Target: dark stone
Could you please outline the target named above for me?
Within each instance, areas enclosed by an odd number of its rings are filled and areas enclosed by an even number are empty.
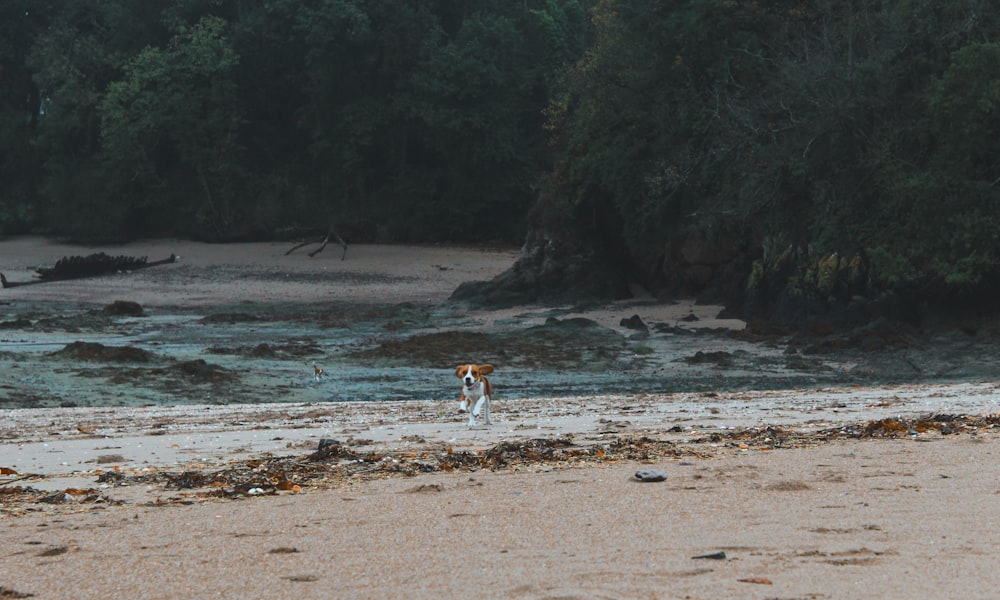
[[[150,361],[154,356],[151,352],[132,346],[119,346],[109,347],[99,343],[76,341],[53,353],[53,355],[78,360],[92,361],[145,363]]]
[[[648,332],[648,326],[644,323],[639,315],[636,314],[628,318],[622,319],[620,322],[620,326],[637,331],[644,331]]]
[[[635,473],[635,480],[643,482],[659,482],[667,480],[667,475],[661,471],[653,469],[641,469]]]
[[[324,438],[319,440],[318,450],[324,450],[329,447],[338,445],[342,442],[334,439]]]
[[[274,358],[277,353],[273,347],[266,343],[261,343],[250,350],[249,355],[256,358]]]
[[[0,329],[17,329],[21,330],[26,329],[30,329],[34,326],[31,321],[23,317],[12,320],[0,322]]]
[[[728,366],[732,364],[733,356],[731,353],[724,351],[713,351],[709,352],[697,351],[693,356],[685,358],[684,361],[690,364],[713,364],[721,366]]]
[[[115,316],[127,316],[140,317],[145,316],[144,310],[139,303],[132,301],[115,300],[113,303],[104,307],[103,312],[108,315]]]

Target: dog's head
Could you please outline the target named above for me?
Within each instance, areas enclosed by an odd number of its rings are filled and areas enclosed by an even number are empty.
[[[482,380],[484,376],[490,374],[494,371],[494,367],[490,365],[463,364],[456,367],[455,373],[458,378],[462,380],[465,386],[470,386]]]

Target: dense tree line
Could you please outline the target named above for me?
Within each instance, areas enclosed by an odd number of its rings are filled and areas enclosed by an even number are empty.
[[[610,264],[609,275],[625,272],[657,291],[711,292],[729,301],[745,298],[749,309],[767,313],[848,305],[856,297],[896,296],[900,302],[965,298],[997,288],[997,254],[1000,237],[1000,5],[986,0],[929,1],[829,0],[685,0],[674,2],[603,0],[590,13],[595,35],[585,58],[575,63],[554,101],[553,121],[566,150],[537,211],[540,227],[573,214],[592,238],[602,242],[601,259],[623,253],[625,269]]]
[[[535,181],[553,162],[544,136],[544,112],[553,85],[566,66],[583,54],[587,23],[585,9],[573,0],[268,0],[8,0],[0,4],[0,231],[40,231],[84,239],[170,234],[225,240],[268,234],[289,227],[324,228],[334,222],[366,227],[365,235],[396,239],[488,241],[521,239]]]
[[[224,240],[273,233],[282,228],[354,224],[388,240],[523,240],[557,282],[548,291],[577,292],[564,278],[584,278],[592,289],[621,290],[630,278],[659,293],[710,292],[727,298],[824,304],[893,292],[915,297],[974,293],[997,288],[997,244],[1000,232],[1000,7],[988,0],[772,0],[476,0],[9,0],[0,4],[0,230],[48,232],[83,238],[173,234]],[[528,278],[540,298],[547,274]]]

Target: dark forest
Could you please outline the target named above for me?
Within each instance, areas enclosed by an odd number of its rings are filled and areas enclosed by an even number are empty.
[[[1000,221],[1000,6],[985,0],[930,1],[550,0],[7,0],[0,4],[0,234],[38,233],[83,242],[171,236],[217,241],[277,238],[334,226],[352,241],[525,244],[516,284],[527,301],[573,295],[621,296],[636,282],[661,297],[688,294],[728,301],[762,317],[851,309],[859,298],[899,307],[935,303],[986,305],[999,285],[997,258]]]

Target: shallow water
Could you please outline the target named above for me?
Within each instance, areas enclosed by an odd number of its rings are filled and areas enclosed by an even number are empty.
[[[755,343],[735,338],[731,331],[682,329],[675,323],[649,323],[649,337],[636,336],[626,328],[606,327],[550,309],[526,309],[521,315],[496,319],[455,306],[371,305],[306,306],[237,304],[203,312],[152,310],[146,317],[109,317],[99,311],[71,305],[28,306],[10,303],[0,309],[0,407],[109,406],[423,400],[458,401],[459,387],[453,365],[466,362],[493,363],[496,400],[616,394],[650,394],[775,389],[844,384],[874,379],[885,383],[911,380],[906,372],[887,368],[875,373],[857,368],[861,359],[853,355],[809,356],[788,352],[783,342]],[[118,362],[65,356],[60,350],[76,340],[111,347],[131,346],[151,353],[148,362]],[[326,371],[319,380],[313,377],[314,363]]]

